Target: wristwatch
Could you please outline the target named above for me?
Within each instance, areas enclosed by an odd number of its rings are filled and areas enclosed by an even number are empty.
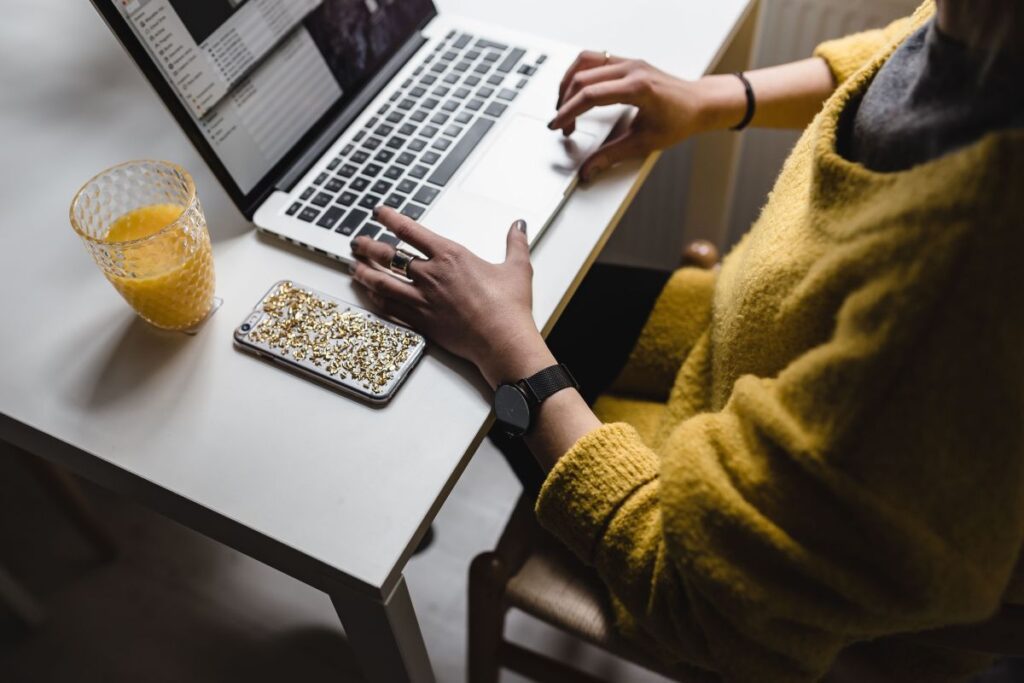
[[[498,386],[495,394],[493,407],[498,425],[511,436],[521,436],[529,432],[540,404],[555,393],[567,388],[579,389],[578,383],[564,364],[558,364],[544,369],[528,378],[512,383],[504,383]]]

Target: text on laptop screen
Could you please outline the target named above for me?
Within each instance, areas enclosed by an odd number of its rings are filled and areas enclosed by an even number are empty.
[[[332,107],[339,105],[356,93],[432,12],[432,0],[113,0],[242,192],[247,194]]]

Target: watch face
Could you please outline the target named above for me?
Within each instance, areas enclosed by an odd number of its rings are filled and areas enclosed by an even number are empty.
[[[524,394],[519,388],[513,385],[503,384],[496,391],[494,402],[495,417],[498,423],[508,432],[513,435],[523,435],[530,426],[530,407]]]

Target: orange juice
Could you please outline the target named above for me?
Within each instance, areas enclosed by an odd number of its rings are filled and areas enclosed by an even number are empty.
[[[118,273],[111,273],[104,269],[109,280],[140,316],[156,326],[171,329],[186,329],[200,322],[212,307],[215,283],[211,248],[208,234],[204,227],[199,238],[186,233],[185,221],[173,227],[165,234],[155,235],[180,217],[185,208],[175,204],[154,204],[133,210],[121,216],[110,225],[102,239],[108,243],[140,242],[124,245],[125,256]]]

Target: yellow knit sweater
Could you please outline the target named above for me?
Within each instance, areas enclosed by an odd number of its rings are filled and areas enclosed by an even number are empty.
[[[890,653],[901,649],[884,636],[985,619],[1005,597],[1024,536],[1024,286],[1018,278],[1024,253],[1024,133],[1007,130],[905,172],[879,174],[843,159],[835,150],[839,116],[850,101],[859,97],[896,46],[935,11],[931,2],[891,27],[824,44],[818,48],[841,84],[797,144],[756,224],[725,261],[719,275],[684,268],[675,273],[660,298],[616,387],[595,406],[605,425],[580,439],[551,471],[537,502],[539,521],[602,575],[616,603],[624,631],[656,645],[664,656],[716,672],[728,681],[808,681],[820,679],[840,651],[856,642],[877,639]]]

